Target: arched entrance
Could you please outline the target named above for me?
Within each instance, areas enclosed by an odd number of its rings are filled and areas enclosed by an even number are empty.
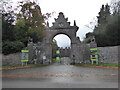
[[[76,22],[74,20],[74,25],[72,26],[70,26],[70,22],[66,22],[68,21],[68,18],[65,18],[63,13],[61,12],[60,12],[57,19],[55,19],[55,24],[54,22],[52,27],[49,27],[49,23],[47,23],[46,33],[46,37],[44,39],[44,48],[45,46],[44,50],[46,58],[46,63],[51,63],[52,61],[51,62],[52,58],[52,41],[55,36],[59,34],[64,34],[68,36],[71,40],[71,44],[70,59],[73,61],[71,62],[77,63],[81,62],[83,59],[82,50],[80,50],[81,43],[78,37],[76,37],[76,32],[77,32],[79,27],[76,26]]]
[[[63,65],[69,65],[71,62],[70,58],[71,46],[71,40],[67,35],[63,34],[59,34],[57,35],[53,38],[52,49],[52,54],[53,62],[57,64],[63,64],[61,65],[65,64]],[[58,54],[55,52],[59,51],[61,53]],[[56,59],[58,55],[59,59],[59,60]]]
[[[52,39],[55,40],[57,43],[58,47],[62,48],[71,47],[71,40],[67,35],[63,34],[59,34],[57,35]]]

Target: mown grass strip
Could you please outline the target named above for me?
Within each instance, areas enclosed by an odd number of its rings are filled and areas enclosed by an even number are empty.
[[[82,63],[80,64],[74,64],[76,65],[80,65],[80,66],[84,65],[88,65],[97,66],[120,66],[120,64],[107,63],[101,63],[97,64],[93,63],[95,64],[88,63],[84,64]]]
[[[84,64],[74,64],[77,66],[83,66],[88,67],[101,68],[107,68],[116,69],[120,69],[120,64],[116,64],[108,63],[103,63],[95,64],[88,63]]]
[[[31,64],[27,65],[22,65],[24,66],[20,65],[4,65],[0,67],[0,71],[1,70],[14,69],[21,68],[23,68],[34,67],[38,67],[47,66],[51,64]]]

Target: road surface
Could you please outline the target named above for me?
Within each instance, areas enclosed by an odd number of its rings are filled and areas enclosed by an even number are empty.
[[[62,64],[55,63],[55,64],[47,66],[38,67],[30,68],[19,69],[9,70],[4,70],[3,73],[3,80],[2,82],[3,88],[118,88],[118,70],[116,69],[112,69],[94,68],[86,67],[76,66],[70,65],[66,63],[62,63]],[[67,58],[63,58],[66,59],[67,61]]]

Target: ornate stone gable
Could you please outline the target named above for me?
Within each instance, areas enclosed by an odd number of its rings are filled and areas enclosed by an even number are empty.
[[[54,22],[52,27],[50,28],[55,29],[59,29],[60,28],[61,29],[70,28],[70,22],[66,22],[68,21],[68,18],[65,18],[63,13],[61,12],[60,12],[57,19],[55,19],[55,22]]]

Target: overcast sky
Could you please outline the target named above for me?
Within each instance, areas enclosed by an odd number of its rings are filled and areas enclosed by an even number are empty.
[[[49,19],[49,22],[51,26],[53,21],[54,23],[54,18],[57,18],[59,12],[63,12],[66,18],[67,17],[68,17],[68,21],[72,23],[70,24],[73,25],[73,21],[76,20],[76,23],[79,28],[78,33],[77,31],[77,36],[79,36],[82,41],[84,37],[87,32],[92,32],[92,29],[87,28],[85,25],[88,25],[92,20],[93,22],[95,18],[96,20],[96,16],[98,16],[98,12],[99,12],[102,5],[103,4],[110,3],[110,0],[38,0],[39,2],[39,4],[41,8],[42,13],[53,12],[55,12],[52,17],[52,18]],[[70,39],[63,35],[58,35],[54,38],[56,39],[59,46],[64,46],[62,47],[69,46],[70,46]]]
[[[87,28],[85,25],[88,25],[92,20],[93,22],[95,18],[96,20],[96,16],[98,16],[98,12],[99,12],[102,5],[103,4],[109,3],[107,4],[109,4],[111,0],[36,0],[39,4],[41,8],[41,10],[43,14],[48,13],[55,12],[51,18],[49,19],[50,27],[52,24],[53,21],[54,23],[54,18],[57,18],[59,12],[63,12],[66,18],[68,17],[68,21],[72,23],[71,24],[72,26],[75,19],[76,21],[76,23],[79,28],[78,33],[77,31],[77,36],[79,36],[81,41],[82,39],[83,41],[83,37],[84,38],[86,33],[88,32],[92,32],[92,29]],[[54,38],[58,41],[59,40],[58,44],[60,45],[58,46],[62,46],[64,47],[70,45],[70,40],[66,38],[62,35],[62,37],[58,36],[57,36]],[[12,0],[15,1],[17,0]]]

